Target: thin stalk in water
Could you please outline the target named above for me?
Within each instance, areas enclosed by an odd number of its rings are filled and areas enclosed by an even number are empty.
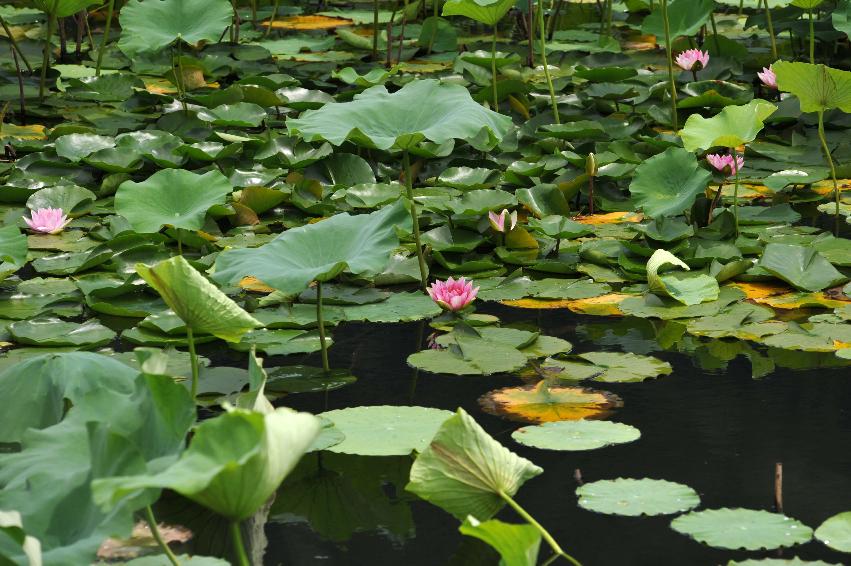
[[[267,24],[266,29],[264,33],[264,37],[268,37],[272,29],[278,13],[279,5],[280,0],[274,0],[273,11],[270,19]]]
[[[180,566],[180,563],[168,545],[162,537],[159,531],[156,519],[149,504],[145,509],[145,517],[153,537],[169,561],[174,566]]]
[[[249,560],[243,543],[239,521],[232,521],[230,524],[231,537],[235,556],[236,557],[238,566],[252,566]]]
[[[778,55],[777,46],[772,17],[769,5],[769,0],[765,0],[765,13],[767,28],[769,34],[771,45],[772,58],[777,61]]]
[[[21,69],[15,49],[10,44],[10,50],[16,71],[18,86],[20,110],[20,118],[22,122],[26,122],[26,112],[25,95]]]
[[[193,400],[196,398],[199,378],[199,365],[195,345],[194,334],[191,327],[187,326],[187,331],[186,335],[190,357],[191,371],[191,396]]]
[[[721,52],[717,29],[716,20],[715,21],[714,11],[710,13],[710,20],[713,33],[713,38],[715,45],[716,51],[720,54]]]
[[[721,181],[718,188],[716,193],[710,205],[707,220],[707,225],[709,225],[712,221],[713,214],[715,209],[720,202],[722,197],[722,193],[724,184],[723,181]]]
[[[669,21],[668,16],[668,0],[661,0],[662,17],[664,24],[665,41],[667,56],[668,71],[670,84],[671,114],[672,125],[674,130],[679,130],[678,123],[677,96],[673,65],[672,47]]]
[[[418,216],[416,210],[416,205],[413,194],[413,181],[408,150],[403,150],[403,165],[407,197],[410,201],[412,222],[421,280],[421,289],[425,294],[427,287],[428,274],[422,246]]]
[[[27,68],[29,72],[32,72],[32,68],[30,64],[24,54],[21,50],[13,34],[6,21],[0,15],[0,24],[3,28],[6,35],[11,44],[12,48],[16,51]]]
[[[543,0],[538,0],[538,24],[540,36],[540,41],[541,57],[546,81],[548,85],[554,119],[556,124],[560,124],[560,119],[556,97],[553,82],[549,70],[546,52],[546,29],[544,23],[544,11]]]
[[[327,374],[330,370],[324,322],[322,299],[322,283],[319,281],[316,282],[317,302],[317,316],[318,330],[320,339],[321,353],[323,369]]]
[[[814,24],[813,11],[811,8],[808,12],[809,16],[809,20],[810,50],[809,48],[810,62],[811,64],[815,64],[815,39]]]
[[[840,192],[838,186],[835,166],[825,135],[824,126],[823,111],[818,112],[818,132],[824,153],[831,170],[831,176],[834,190],[835,210],[835,236],[839,238],[840,222]]]
[[[735,234],[737,238],[739,234],[738,196],[739,186],[739,163],[737,150],[734,146],[731,150],[733,157],[733,164],[735,172],[735,180],[733,204],[733,208],[735,223]]]
[[[506,493],[500,490],[499,496],[516,512],[526,521],[537,530],[538,530],[542,537],[557,555],[566,559],[575,566],[582,566],[577,560],[565,552],[549,532],[511,497]]]
[[[378,61],[378,49],[379,27],[379,0],[374,0],[373,11],[373,32],[372,53],[372,57],[374,61]]]
[[[496,49],[497,41],[497,24],[493,25],[491,63],[492,79],[493,103],[495,111],[499,112],[498,92],[497,81]]]
[[[54,33],[56,25],[56,17],[55,12],[48,14],[48,24],[47,35],[44,46],[40,81],[39,96],[41,102],[44,98],[47,72],[50,63],[51,45],[52,37]]]
[[[109,39],[114,9],[114,0],[109,0],[107,11],[107,15],[104,33],[98,51],[96,66],[96,76],[100,76],[103,56],[107,43]]]

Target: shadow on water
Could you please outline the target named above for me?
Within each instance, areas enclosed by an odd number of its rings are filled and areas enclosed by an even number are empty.
[[[773,510],[775,462],[784,463],[784,512],[814,528],[831,515],[851,509],[851,381],[846,367],[791,371],[781,363],[769,376],[753,380],[747,357],[719,361],[656,349],[646,321],[636,321],[635,327],[608,319],[576,316],[566,311],[526,311],[490,306],[506,322],[536,323],[544,333],[571,340],[577,352],[602,349],[652,353],[674,365],[672,375],[642,383],[604,385],[623,398],[626,405],[611,418],[640,428],[643,437],[634,443],[585,452],[551,452],[520,446],[509,436],[519,425],[482,413],[477,404],[478,397],[489,390],[518,383],[516,376],[453,377],[414,372],[404,361],[416,349],[419,324],[347,324],[335,330],[332,367],[351,367],[359,382],[331,393],[287,397],[285,405],[313,412],[359,405],[418,405],[450,409],[463,406],[500,442],[544,468],[544,473],[526,484],[519,493],[519,501],[552,532],[560,543],[586,565],[726,564],[729,559],[772,557],[818,559],[840,564],[845,557],[816,542],[780,551],[744,553],[710,549],[668,528],[671,517],[633,518],[596,514],[577,507],[575,469],[585,481],[623,477],[651,477],[684,483],[699,491],[703,508],[738,507]],[[498,560],[487,547],[458,534],[458,522],[440,509],[415,498],[403,490],[412,458],[371,458],[324,453],[308,455],[277,496],[265,531],[268,538],[265,564],[390,565],[496,564]],[[270,359],[266,367],[293,363],[293,359]],[[519,523],[510,510],[503,510],[498,518]]]

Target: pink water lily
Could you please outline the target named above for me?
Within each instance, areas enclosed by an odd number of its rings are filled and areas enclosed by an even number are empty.
[[[488,212],[488,219],[491,226],[495,231],[503,233],[513,230],[516,226],[518,221],[518,215],[517,211],[509,213],[507,209],[503,209],[498,215],[492,211]],[[510,227],[506,229],[506,219],[510,218]]]
[[[707,67],[709,60],[709,53],[696,49],[690,49],[679,54],[676,58],[676,64],[685,71],[697,71]],[[700,68],[695,68],[696,63],[700,63]]]
[[[744,165],[744,158],[741,156],[737,156],[734,161],[734,157],[731,154],[709,154],[705,157],[712,167],[728,176],[741,170]]]
[[[435,281],[427,290],[429,295],[440,307],[448,311],[457,312],[463,309],[475,300],[479,287],[473,287],[472,281],[467,281],[464,277],[454,280],[451,276],[445,281]]]
[[[765,86],[772,89],[777,89],[777,82],[776,75],[773,70],[771,66],[762,69],[762,72],[758,72],[757,75],[763,84]]]
[[[24,217],[24,220],[31,230],[35,232],[49,234],[56,234],[62,231],[70,221],[61,208],[41,208],[31,212],[31,218]]]

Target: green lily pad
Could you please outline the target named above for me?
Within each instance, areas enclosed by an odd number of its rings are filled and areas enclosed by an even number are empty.
[[[677,215],[691,208],[699,194],[703,194],[711,178],[711,174],[699,166],[693,152],[676,147],[672,147],[640,164],[635,171],[635,175],[629,188],[635,202],[648,216],[655,218]]]
[[[832,516],[825,521],[815,530],[815,538],[834,550],[842,552],[851,553],[851,512],[845,512]]]
[[[458,529],[462,534],[476,538],[483,541],[495,549],[502,556],[501,564],[505,566],[535,566],[538,562],[538,557],[541,539],[541,533],[533,526],[529,524],[510,524],[494,519],[483,522],[479,521],[470,514]]]
[[[819,291],[823,289],[844,283],[848,278],[838,271],[815,248],[793,245],[773,243],[767,245],[757,265],[766,271],[801,290],[810,291]]]
[[[116,337],[116,333],[95,321],[88,321],[82,324],[64,321],[57,318],[35,318],[24,321],[18,321],[8,326],[14,340],[22,344],[53,347],[64,346],[75,346],[93,348],[110,343]]]
[[[677,518],[671,523],[671,527],[678,532],[690,536],[696,540],[713,547],[735,550],[741,549],[752,550],[767,550],[807,543],[812,539],[813,530],[796,520],[780,514],[759,510],[722,508],[693,512]]]
[[[645,478],[639,479],[620,478],[612,480],[602,480],[582,485],[576,491],[580,507],[600,513],[630,516],[653,515],[664,515],[678,513],[694,508],[700,504],[700,498],[693,489],[685,485],[667,481]]]
[[[639,430],[629,425],[608,421],[594,421],[581,420],[577,421],[561,421],[549,422],[539,425],[522,427],[512,433],[512,438],[519,443],[524,445],[547,450],[574,451],[591,450],[613,445],[632,442],[640,438],[641,434]]]

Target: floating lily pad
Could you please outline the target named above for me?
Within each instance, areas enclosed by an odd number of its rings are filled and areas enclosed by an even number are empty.
[[[641,435],[639,430],[629,425],[608,421],[592,421],[578,420],[549,422],[541,425],[524,427],[512,432],[512,438],[519,443],[524,445],[547,450],[574,451],[591,450],[608,446],[636,441]]]
[[[674,514],[689,510],[700,504],[700,498],[693,489],[685,485],[663,480],[645,478],[639,479],[619,478],[612,480],[602,480],[582,485],[576,490],[579,505],[586,509],[600,513],[630,516]]]
[[[796,520],[781,514],[759,510],[722,508],[693,512],[677,518],[670,524],[673,529],[709,546],[734,550],[742,549],[751,550],[770,550],[810,542],[813,530]]]
[[[112,341],[116,336],[114,332],[96,321],[88,321],[82,324],[64,321],[57,318],[34,318],[26,321],[19,321],[9,325],[9,330],[15,340],[22,344],[54,347],[63,346],[75,346],[93,348],[105,345]]]
[[[586,419],[604,418],[617,408],[623,405],[622,400],[614,393],[578,387],[549,386],[543,381],[537,385],[513,387],[494,390],[479,398],[479,403],[485,412],[514,421],[533,423],[543,423],[557,421],[572,421]]]
[[[815,538],[834,550],[842,552],[851,553],[851,512],[844,512],[831,517],[821,524],[815,531]]]

